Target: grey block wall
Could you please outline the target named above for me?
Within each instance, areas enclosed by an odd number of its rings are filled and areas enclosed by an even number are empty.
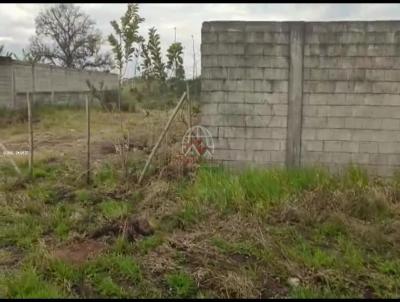
[[[202,28],[202,43],[201,47],[202,57],[202,110],[201,123],[209,129],[215,136],[215,148],[214,159],[238,163],[242,162],[266,165],[283,165],[285,161],[288,93],[289,63],[289,27],[286,23],[256,22],[204,22]]]
[[[202,124],[210,129],[215,136],[216,148],[215,158],[226,163],[299,166],[324,165],[335,171],[352,162],[361,165],[371,172],[384,176],[390,176],[400,165],[400,21],[344,22],[230,22],[218,21],[202,23]]]
[[[118,75],[112,73],[108,73],[92,71],[84,71],[65,68],[42,64],[35,64],[34,69],[31,65],[24,62],[14,60],[10,62],[8,61],[0,61],[0,106],[14,107],[26,103],[26,92],[34,92],[36,96],[35,101],[50,101],[68,103],[83,100],[82,95],[88,93],[89,89],[85,81],[88,80],[99,88],[100,81],[104,81],[104,90],[116,89],[118,86]]]

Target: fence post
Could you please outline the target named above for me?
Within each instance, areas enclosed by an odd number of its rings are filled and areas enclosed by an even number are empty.
[[[191,129],[192,127],[192,103],[189,92],[189,85],[187,81],[186,85],[186,89],[188,109],[188,128]],[[189,141],[191,145],[191,133],[189,133]]]
[[[85,102],[86,100],[86,108],[87,126],[87,151],[86,170],[86,183],[89,184],[90,184],[90,109],[89,98],[86,94]]]
[[[30,149],[29,164],[29,176],[32,177],[33,175],[33,152],[34,154],[33,137],[32,117],[31,106],[31,101],[30,96],[28,91],[26,94],[27,105],[28,115],[28,122],[29,142]]]

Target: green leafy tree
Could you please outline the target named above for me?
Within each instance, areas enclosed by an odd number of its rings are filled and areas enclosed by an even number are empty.
[[[166,73],[165,69],[165,65],[162,61],[161,45],[160,41],[160,37],[155,28],[156,27],[153,27],[149,29],[149,37],[148,42],[147,49],[151,58],[151,74],[153,79],[159,80],[163,83],[165,81],[167,76]]]
[[[183,48],[181,43],[180,42],[176,42],[172,44],[171,44],[167,51],[167,56],[168,60],[166,65],[167,69],[171,71],[172,75],[173,78],[177,80],[184,80],[185,78],[185,73],[183,65]]]
[[[139,46],[144,40],[138,33],[140,23],[145,20],[139,16],[139,8],[138,4],[128,4],[127,10],[124,15],[120,19],[120,23],[114,20],[110,22],[116,34],[109,34],[108,40],[111,45],[114,56],[119,73],[119,85],[118,104],[119,110],[121,103],[121,83],[122,77],[126,72],[126,68],[133,56],[137,57],[140,49]]]

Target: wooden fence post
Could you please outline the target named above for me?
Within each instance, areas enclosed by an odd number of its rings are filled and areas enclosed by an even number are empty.
[[[87,151],[86,170],[86,183],[89,184],[90,184],[90,109],[89,98],[86,94],[85,102],[86,100],[86,108],[87,126]]]
[[[28,122],[29,142],[30,150],[29,163],[29,176],[32,177],[33,175],[33,157],[34,153],[33,136],[32,118],[31,105],[31,101],[30,96],[28,91],[26,94],[27,105],[28,115]]]
[[[166,125],[158,140],[156,144],[153,148],[151,153],[148,158],[139,178],[138,183],[139,184],[140,184],[144,176],[145,172],[146,172],[151,161],[166,134],[169,129],[171,124],[180,108],[185,100],[186,94],[186,92],[184,92],[180,100],[175,108]]]

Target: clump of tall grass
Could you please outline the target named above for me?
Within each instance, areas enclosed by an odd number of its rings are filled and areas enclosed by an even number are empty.
[[[208,168],[203,167],[198,172],[194,185],[188,189],[188,196],[194,203],[210,203],[222,210],[232,210],[262,212],[272,206],[278,204],[287,200],[291,197],[305,190],[310,190],[319,186],[327,186],[331,184],[332,180],[331,176],[325,170],[313,168],[303,169],[268,169],[264,170],[258,169],[248,169],[240,173],[236,173],[220,167]]]

